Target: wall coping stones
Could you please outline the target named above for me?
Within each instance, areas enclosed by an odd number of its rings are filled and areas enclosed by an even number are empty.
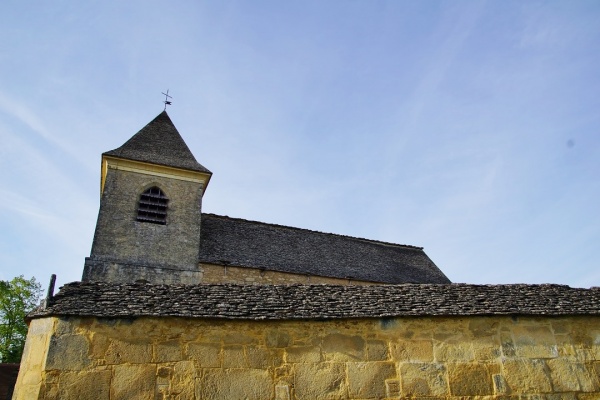
[[[126,318],[146,316],[161,317],[210,318],[252,320],[328,319],[353,318],[377,318],[411,316],[461,316],[528,315],[561,316],[570,315],[600,315],[600,289],[572,288],[566,285],[546,284],[533,285],[527,284],[487,285],[459,284],[414,284],[359,286],[331,285],[239,285],[235,284],[157,285],[142,283],[125,284],[101,282],[74,282],[65,285],[48,303],[46,308],[40,307],[29,314],[28,319],[40,318],[50,316],[87,316],[111,318]]]

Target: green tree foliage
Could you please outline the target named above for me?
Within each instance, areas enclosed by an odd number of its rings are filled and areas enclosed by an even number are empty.
[[[28,327],[25,321],[26,314],[34,308],[38,303],[41,297],[41,287],[34,277],[28,280],[21,275],[12,279],[11,281],[0,281],[0,362],[7,363],[19,363],[21,359],[26,337]]]

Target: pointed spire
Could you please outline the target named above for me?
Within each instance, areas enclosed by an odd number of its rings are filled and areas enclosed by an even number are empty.
[[[198,163],[172,122],[166,111],[163,111],[155,118],[132,137],[128,141],[118,148],[104,153],[104,155],[168,166],[178,168],[208,173],[212,173],[207,169]]]

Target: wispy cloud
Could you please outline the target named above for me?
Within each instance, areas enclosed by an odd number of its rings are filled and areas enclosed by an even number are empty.
[[[0,92],[0,112],[5,113],[21,122],[39,137],[79,162],[83,166],[89,166],[88,161],[81,155],[76,146],[50,131],[34,111],[14,98],[10,98],[4,93]],[[4,134],[11,134],[10,131],[5,131]]]
[[[442,20],[432,33],[429,39],[431,47],[426,58],[423,72],[413,94],[407,102],[410,107],[403,131],[409,134],[420,130],[425,110],[435,104],[434,99],[441,83],[447,76],[447,72],[456,59],[465,42],[469,38],[485,7],[485,2],[474,2],[467,6],[463,5],[452,7],[444,12]]]

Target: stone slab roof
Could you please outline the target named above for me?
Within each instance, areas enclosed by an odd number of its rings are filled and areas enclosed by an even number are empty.
[[[200,262],[220,265],[248,267],[291,273],[388,283],[450,283],[450,281],[425,253],[422,248],[326,233],[211,214],[202,214]]]
[[[321,285],[164,285],[75,282],[63,286],[58,294],[52,298],[47,308],[33,311],[28,318],[36,318],[55,315],[66,316],[120,317],[127,318],[145,316],[261,320],[367,318],[414,316],[535,315],[557,316],[570,315],[600,315],[600,288],[580,289],[562,285],[525,285],[415,284],[359,286]]]
[[[168,166],[201,172],[211,173],[207,168],[198,163],[179,133],[165,110],[163,111],[119,148],[104,153],[104,155]]]

